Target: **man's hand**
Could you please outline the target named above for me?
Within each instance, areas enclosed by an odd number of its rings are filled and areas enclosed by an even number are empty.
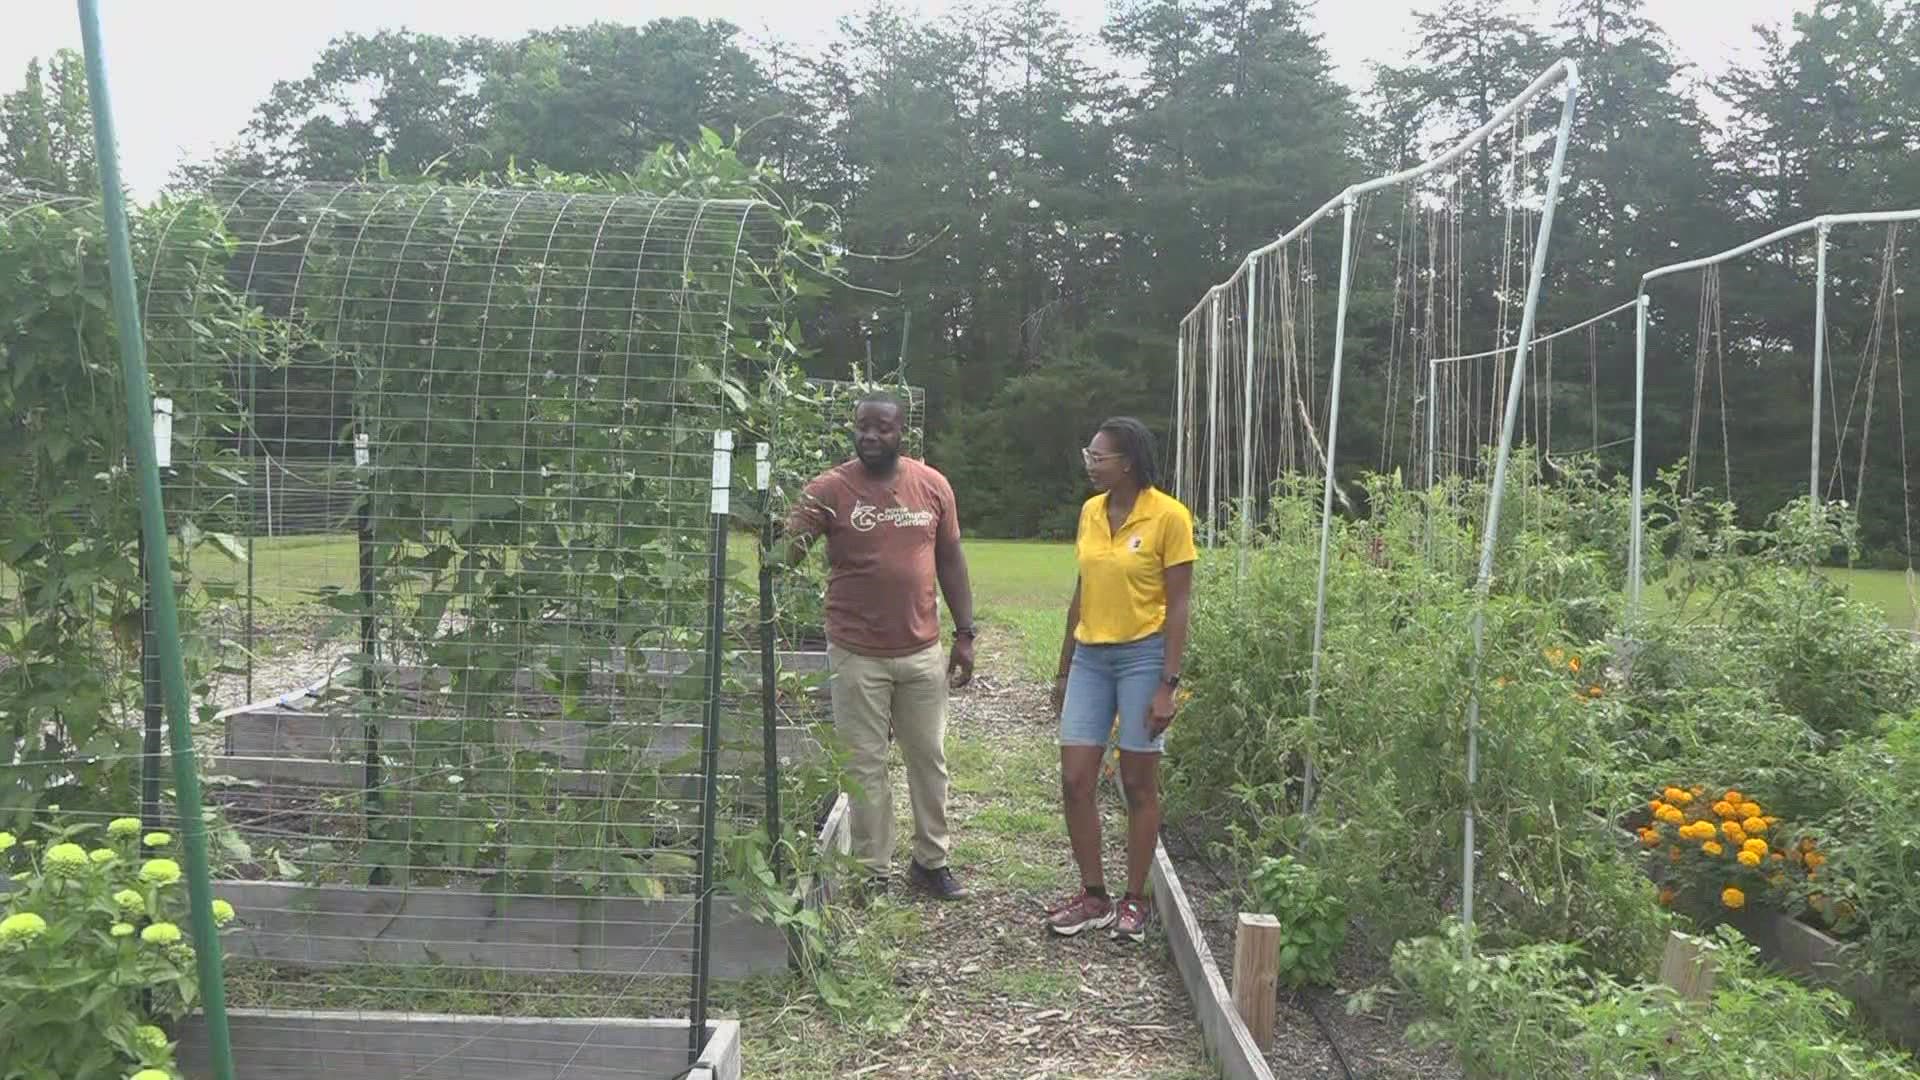
[[[1148,719],[1148,732],[1150,737],[1158,738],[1173,722],[1177,707],[1174,688],[1163,683],[1154,696]]]
[[[975,645],[973,637],[969,635],[956,635],[950,655],[947,671],[950,686],[955,689],[962,688],[969,684],[972,678],[975,664]]]

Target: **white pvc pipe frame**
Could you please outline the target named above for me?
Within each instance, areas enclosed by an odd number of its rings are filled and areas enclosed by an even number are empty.
[[[1347,308],[1351,279],[1352,235],[1356,202],[1361,196],[1405,183],[1446,167],[1492,136],[1524,108],[1559,83],[1565,91],[1517,342],[1530,348],[1579,85],[1577,64],[1563,57],[1485,123],[1441,155],[1406,170],[1350,186],[1280,238],[1248,254],[1232,276],[1209,291],[1182,320],[1182,326],[1210,305],[1214,332],[1208,346],[1213,417],[1220,406],[1218,372],[1221,356],[1221,296],[1243,273],[1252,277],[1257,259],[1296,240],[1338,208],[1342,214],[1342,252],[1331,375],[1316,596],[1308,703],[1308,721],[1317,717],[1324,630]],[[1502,436],[1490,496],[1477,580],[1473,635],[1475,652],[1471,678],[1476,684],[1484,649],[1484,608],[1489,589],[1501,506],[1525,364],[1522,354],[1510,377]],[[1477,734],[1479,703],[1476,689],[1469,700],[1467,763],[1468,802],[1464,814],[1463,866],[1461,919],[1472,926],[1475,865],[1475,818],[1471,796],[1478,769]],[[1208,536],[1211,545],[1217,516],[1217,447],[1209,445]],[[1251,468],[1242,469],[1240,540],[1251,540]],[[1309,753],[1303,782],[1302,811],[1311,811],[1316,772]],[[1248,306],[1250,339],[1257,291],[1250,286]],[[1251,378],[1243,389],[1251,397]]]
[[[1815,320],[1812,365],[1813,384],[1810,447],[1809,497],[1815,506],[1822,504],[1819,487],[1822,445],[1822,382],[1825,360],[1827,252],[1827,236],[1833,226],[1887,224],[1920,220],[1920,209],[1826,214],[1791,225],[1716,254],[1655,268],[1642,275],[1637,295],[1633,451],[1630,503],[1630,542],[1628,560],[1628,626],[1633,627],[1639,613],[1644,535],[1643,492],[1644,397],[1649,299],[1647,285],[1658,279],[1722,264],[1796,235],[1811,231],[1816,234]]]

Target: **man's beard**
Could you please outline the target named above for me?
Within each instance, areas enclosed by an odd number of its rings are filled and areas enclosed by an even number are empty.
[[[855,444],[856,457],[871,471],[885,471],[894,468],[900,455],[898,447],[883,446],[870,452]]]

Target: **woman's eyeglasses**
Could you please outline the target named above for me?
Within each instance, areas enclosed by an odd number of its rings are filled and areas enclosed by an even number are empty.
[[[1120,454],[1112,452],[1100,452],[1087,448],[1081,448],[1081,455],[1084,463],[1087,467],[1091,467],[1097,463],[1121,456]]]

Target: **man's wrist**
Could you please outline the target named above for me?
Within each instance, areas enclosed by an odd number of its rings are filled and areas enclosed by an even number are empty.
[[[965,625],[956,625],[953,632],[955,639],[961,639],[962,638],[971,640],[977,638],[977,628],[970,624]]]

